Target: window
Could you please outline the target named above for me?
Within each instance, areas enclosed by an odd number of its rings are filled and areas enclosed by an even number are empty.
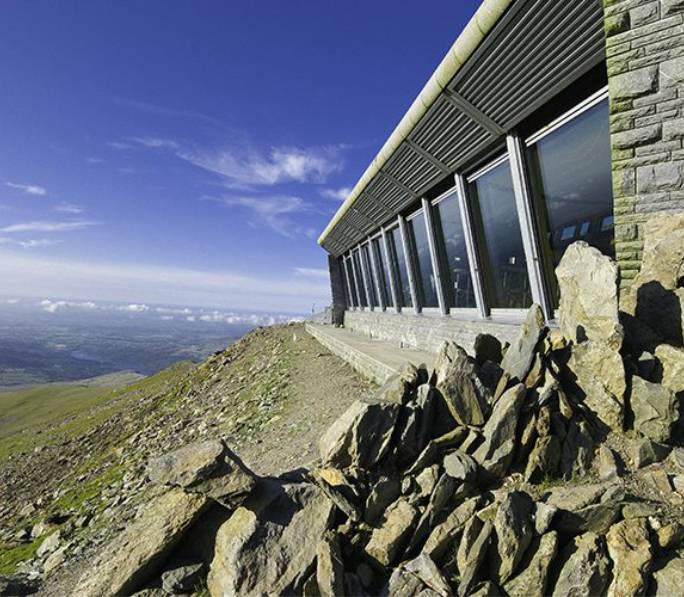
[[[439,306],[437,292],[437,282],[433,270],[425,217],[422,211],[407,222],[407,228],[413,253],[415,267],[418,284],[418,289],[419,301],[422,307],[435,308]]]
[[[364,244],[361,249],[361,254],[363,261],[363,265],[365,269],[367,282],[368,283],[369,303],[371,307],[378,307],[380,306],[377,295],[375,276],[370,258],[368,245]]]
[[[362,308],[366,308],[368,305],[364,281],[363,272],[361,268],[361,264],[359,254],[359,249],[353,251],[352,256],[354,270],[356,279],[358,296],[359,298],[359,303]]]
[[[385,306],[391,306],[393,303],[390,284],[390,271],[388,267],[388,263],[385,257],[381,238],[377,238],[372,240],[371,244],[374,258],[377,265],[377,270],[380,292],[382,293]]]
[[[554,272],[567,246],[579,239],[583,240],[610,256],[614,256],[613,223],[613,209],[608,100],[599,95],[599,102],[592,105],[567,122],[567,117],[560,119],[563,124],[528,142],[528,161],[535,204],[535,211],[544,260],[546,278],[552,289],[555,307],[558,303],[558,293]]]
[[[350,292],[350,287],[347,272],[346,261],[343,257],[340,261],[341,265],[342,279],[342,283],[344,287],[344,293],[347,305],[349,307],[353,306],[352,298]]]
[[[526,261],[509,164],[507,159],[470,178],[468,190],[478,248],[482,258],[483,280],[488,303],[491,308],[528,308],[532,301]]]
[[[456,193],[454,192],[440,200],[434,207],[433,213],[436,241],[439,260],[443,265],[443,272],[447,306],[451,308],[474,308],[476,305],[466,244]]]
[[[391,257],[395,271],[397,272],[396,280],[397,286],[397,298],[400,304],[397,307],[411,307],[412,303],[407,266],[401,236],[400,227],[396,227],[388,233],[388,242],[390,249]]]
[[[345,259],[345,269],[349,283],[351,291],[351,307],[359,307],[358,293],[352,267],[351,257],[347,256]]]

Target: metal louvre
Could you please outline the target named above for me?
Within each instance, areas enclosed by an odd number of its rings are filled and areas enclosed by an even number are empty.
[[[506,12],[443,92],[384,166],[370,182],[344,217],[337,223],[322,245],[335,256],[343,253],[409,206],[417,202],[423,194],[446,176],[445,168],[454,173],[467,162],[502,140],[498,126],[505,132],[513,130],[521,121],[605,57],[602,7],[598,0],[518,0]]]

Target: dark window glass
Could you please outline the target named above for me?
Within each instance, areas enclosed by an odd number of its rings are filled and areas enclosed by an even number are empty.
[[[348,256],[345,260],[345,266],[348,280],[352,295],[351,296],[351,305],[355,307],[358,306],[358,294],[356,288],[355,279],[353,274],[351,258]]]
[[[344,287],[344,292],[346,303],[348,307],[352,306],[352,301],[349,289],[346,262],[343,258],[341,261],[342,282]]]
[[[418,282],[418,287],[420,298],[420,304],[424,307],[438,307],[438,299],[437,294],[436,281],[432,265],[426,224],[424,215],[422,213],[407,222],[407,226],[414,254],[414,260]]]
[[[411,307],[412,303],[407,266],[401,238],[401,233],[399,227],[395,227],[389,234],[388,239],[392,256],[395,271],[397,272],[397,277],[396,281],[398,285],[397,291],[398,299],[401,303],[400,307]]]
[[[369,295],[369,302],[372,307],[379,307],[379,304],[377,296],[375,275],[370,259],[369,250],[367,245],[363,245],[362,250],[363,265],[365,269]]]
[[[469,193],[478,243],[478,249],[482,254],[483,276],[488,303],[491,308],[528,308],[532,302],[528,275],[510,170],[508,160],[474,180],[469,186]]]
[[[535,198],[535,210],[542,243],[547,280],[551,283],[557,307],[557,290],[554,271],[568,245],[577,240],[583,240],[610,256],[614,256],[613,209],[608,101],[604,100],[541,139],[528,149],[530,169]]]
[[[433,210],[437,246],[441,261],[444,265],[445,286],[447,293],[446,299],[449,307],[462,308],[474,308],[476,304],[462,223],[456,194],[452,194],[439,202]]]
[[[355,250],[352,255],[354,268],[356,276],[357,286],[360,306],[364,308],[368,306],[367,298],[365,288],[363,275],[363,271],[361,267],[360,259],[358,250]]]
[[[380,292],[383,294],[384,304],[389,307],[393,304],[389,279],[390,274],[383,250],[381,246],[382,240],[380,239],[374,239],[372,242],[372,248],[378,271]]]

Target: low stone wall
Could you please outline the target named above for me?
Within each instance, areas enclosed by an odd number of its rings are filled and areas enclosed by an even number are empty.
[[[516,338],[520,324],[510,324],[478,319],[458,319],[450,317],[365,311],[346,311],[344,321],[345,328],[364,335],[394,343],[400,346],[408,346],[436,354],[444,341],[454,341],[472,354],[475,339],[479,333],[491,333],[501,340],[510,342]]]

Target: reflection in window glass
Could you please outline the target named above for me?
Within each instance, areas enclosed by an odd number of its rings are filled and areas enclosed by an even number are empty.
[[[377,265],[380,292],[382,293],[385,306],[391,306],[393,302],[391,294],[391,290],[389,280],[390,273],[387,262],[385,258],[384,252],[381,246],[382,241],[381,238],[375,238],[372,242],[373,255]]]
[[[483,274],[488,303],[491,308],[528,308],[532,302],[528,275],[510,170],[508,160],[474,180],[469,186],[469,193],[478,242],[478,248],[482,255]]]
[[[360,306],[364,308],[368,306],[366,293],[363,278],[363,273],[361,266],[359,255],[359,251],[355,250],[352,254],[353,263],[356,279]]]
[[[349,307],[353,306],[352,300],[349,289],[347,270],[346,266],[346,262],[343,258],[341,262],[342,268],[341,266],[342,278],[342,282],[344,289],[344,293],[347,306]]]
[[[401,238],[401,233],[399,227],[395,227],[389,234],[388,239],[390,246],[394,268],[398,275],[396,280],[398,285],[397,289],[398,299],[401,303],[400,307],[411,307],[412,303],[407,266]]]
[[[365,269],[367,282],[368,283],[369,301],[371,307],[380,307],[377,297],[375,274],[370,261],[369,250],[367,245],[362,245],[362,253],[363,265]]]
[[[352,257],[348,256],[345,261],[347,275],[352,293],[352,304],[355,308],[359,306],[358,296],[358,292],[356,288],[356,283],[353,271],[351,258]]]
[[[432,265],[425,218],[422,212],[406,223],[411,241],[418,282],[418,290],[420,298],[420,304],[424,307],[438,307],[438,302],[436,281]]]
[[[608,101],[604,100],[541,139],[528,149],[530,169],[536,204],[536,214],[544,251],[547,279],[552,285],[557,306],[557,290],[554,271],[568,245],[581,239],[610,256],[614,256],[613,229],[613,209]],[[578,227],[580,233],[570,235],[567,230]]]
[[[440,262],[444,264],[445,285],[447,292],[446,300],[449,307],[460,308],[472,308],[476,306],[466,245],[456,194],[455,193],[440,201],[435,207],[433,213],[437,246],[440,258]]]

